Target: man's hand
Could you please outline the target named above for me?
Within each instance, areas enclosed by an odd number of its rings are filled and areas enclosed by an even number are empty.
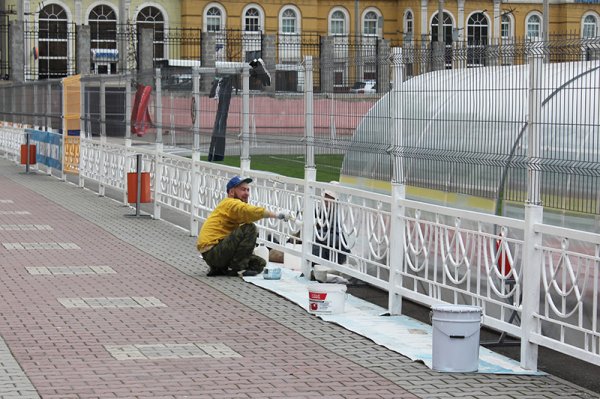
[[[293,220],[291,221],[295,220],[295,216],[293,213],[285,211],[284,211],[277,213],[277,219],[283,220],[287,222],[288,221]]]

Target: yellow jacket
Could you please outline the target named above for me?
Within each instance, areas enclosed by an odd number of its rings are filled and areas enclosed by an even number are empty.
[[[215,245],[242,224],[249,223],[262,219],[265,214],[265,208],[248,204],[238,199],[228,197],[222,200],[204,222],[200,231],[197,243],[198,250]]]

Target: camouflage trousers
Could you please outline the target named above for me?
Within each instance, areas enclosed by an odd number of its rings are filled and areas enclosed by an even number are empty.
[[[220,274],[227,274],[228,270],[236,272],[244,270],[252,270],[261,273],[267,262],[262,258],[253,254],[256,244],[257,236],[258,232],[255,224],[249,223],[237,228],[228,236],[223,239],[210,250],[202,254],[203,258],[210,267],[212,272]]]

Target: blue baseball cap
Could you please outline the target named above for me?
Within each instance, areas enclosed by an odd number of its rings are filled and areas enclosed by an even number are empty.
[[[234,188],[243,183],[250,183],[253,181],[252,178],[246,178],[238,176],[233,176],[235,177],[231,178],[227,184],[226,188],[226,192],[228,192],[233,188]]]

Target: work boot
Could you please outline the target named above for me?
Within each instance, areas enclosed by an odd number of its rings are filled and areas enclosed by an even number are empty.
[[[221,270],[217,269],[212,269],[214,268],[209,267],[209,270],[206,275],[208,277],[221,276],[226,275],[226,271]]]
[[[241,271],[229,270],[227,273],[227,275],[233,277],[237,276],[242,277],[249,277],[258,275],[259,273],[253,270],[245,270]]]

